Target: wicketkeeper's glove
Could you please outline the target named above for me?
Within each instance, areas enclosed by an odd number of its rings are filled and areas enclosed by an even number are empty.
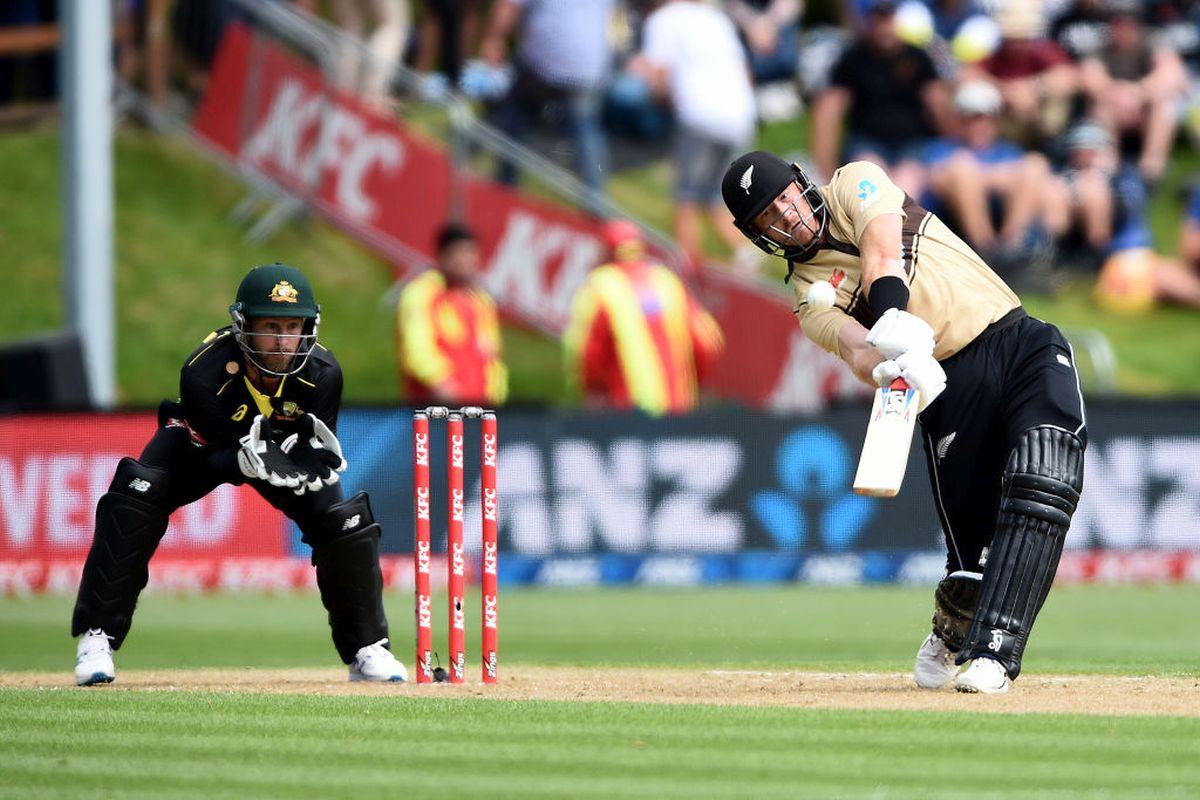
[[[271,438],[270,422],[261,414],[255,417],[248,434],[240,439],[240,448],[237,455],[239,467],[246,477],[265,481],[274,486],[296,489],[303,486],[308,477],[307,472],[296,465],[290,457]]]
[[[318,491],[324,486],[338,483],[339,473],[345,471],[348,466],[336,435],[317,417],[312,414],[305,414],[299,422],[299,430],[286,438],[281,445],[283,452],[295,462],[297,466],[307,474],[307,479],[303,486],[297,490],[297,494],[302,494],[304,490]]]

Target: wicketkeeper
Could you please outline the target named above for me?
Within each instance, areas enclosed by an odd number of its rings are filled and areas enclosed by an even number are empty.
[[[175,509],[195,501],[223,483],[248,484],[297,524],[312,552],[312,561],[337,652],[349,667],[350,680],[406,681],[406,668],[390,653],[378,556],[380,533],[365,492],[344,500],[338,480],[347,465],[335,432],[342,391],[342,372],[333,354],[317,342],[320,311],[308,279],[295,267],[275,264],[253,268],[242,281],[231,309],[232,324],[209,334],[183,364],[178,402],[164,401],[159,408],[159,427],[138,458],[122,458],[107,492],[98,501],[94,539],[84,569],[72,622],[72,636],[79,636],[75,677],[80,685],[112,682],[115,676],[112,652],[119,649],[129,631],[138,596],[148,581],[148,564]]]
[[[938,218],[915,203],[877,165],[856,161],[839,168],[828,185],[816,186],[800,167],[758,150],[738,158],[723,176],[722,195],[740,230],[763,251],[786,259],[798,302],[795,312],[807,337],[844,360],[860,379],[882,387],[899,376],[919,391],[925,408],[919,416],[933,491],[947,546],[947,575],[936,588],[933,631],[917,651],[914,680],[923,688],[955,687],[964,692],[1005,692],[1019,673],[1028,636],[1056,573],[1065,537],[1082,490],[1086,431],[1084,407],[1071,346],[1054,326],[1026,315],[1018,298],[972,249]],[[830,281],[836,288],[835,307],[819,311],[807,308],[807,289],[818,280]]]

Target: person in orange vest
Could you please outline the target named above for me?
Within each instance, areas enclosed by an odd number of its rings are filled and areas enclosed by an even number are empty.
[[[594,269],[574,298],[570,322],[564,338],[567,379],[579,389],[587,401],[623,409],[636,408],[655,415],[686,412],[697,406],[699,381],[723,347],[723,336],[715,320],[698,304],[675,273],[647,257],[640,228],[626,220],[606,222],[602,235],[611,261]]]
[[[397,309],[398,356],[403,390],[409,402],[416,404],[478,405],[493,406],[504,403],[508,387],[507,370],[502,360],[497,311],[493,299],[475,285],[481,261],[480,251],[473,232],[461,225],[449,224],[440,231],[436,240],[437,268],[428,270],[411,280],[401,293]]]

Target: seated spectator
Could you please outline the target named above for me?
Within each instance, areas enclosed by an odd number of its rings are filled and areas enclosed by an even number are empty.
[[[675,115],[675,194],[674,233],[678,245],[694,264],[702,258],[702,219],[706,211],[724,242],[737,254],[746,244],[726,210],[720,194],[721,178],[729,163],[752,143],[756,121],[754,97],[741,44],[728,16],[698,0],[667,0],[659,3],[644,23],[642,52],[628,63],[628,70],[645,78],[657,95],[669,101]],[[738,264],[747,268],[757,266],[757,255],[752,261],[743,256]]]
[[[728,14],[734,21],[745,45],[754,82],[760,84],[792,80],[796,74],[798,63],[799,20],[804,8],[803,0],[726,0],[725,5]]]
[[[1050,28],[1051,38],[1074,59],[1078,61],[1095,55],[1105,45],[1108,35],[1107,15],[1103,7],[1104,0],[1075,0],[1067,9],[1054,20]]]
[[[1072,128],[1065,137],[1066,161],[1064,171],[1052,180],[1049,190],[1055,199],[1047,205],[1045,220],[1049,234],[1060,240],[1066,251],[1082,251],[1084,257],[1096,264],[1109,249],[1113,239],[1114,228],[1130,215],[1122,214],[1119,220],[1116,205],[1117,191],[1116,187],[1120,166],[1112,138],[1103,127],[1087,121]],[[1140,219],[1134,218],[1132,224],[1140,224]]]
[[[1116,250],[1105,263],[1099,275],[1095,289],[1096,300],[1104,309],[1120,313],[1143,313],[1151,309],[1157,301],[1200,309],[1200,187],[1196,188],[1191,198],[1180,235],[1178,260],[1162,257],[1156,254],[1149,245],[1149,237],[1128,247]]]
[[[1024,252],[1030,243],[1034,223],[1045,209],[1050,171],[1047,159],[1039,154],[1026,152],[1016,145],[1000,138],[997,116],[1002,104],[999,91],[990,83],[976,80],[963,83],[954,94],[954,106],[958,114],[958,134],[932,143],[925,151],[931,192],[949,213],[971,245],[985,254],[1004,257]]]
[[[1072,101],[1079,88],[1079,70],[1058,44],[1046,37],[1046,23],[1039,0],[1010,0],[995,14],[1002,38],[997,50],[974,67],[964,71],[963,79],[986,78],[998,87],[1004,102],[1006,134],[1027,146],[1040,146],[1066,129],[1072,113]]]
[[[1192,195],[1188,207],[1180,237],[1179,249],[1180,257],[1192,272],[1200,274],[1200,186],[1197,186]]]
[[[980,4],[977,0],[922,0],[932,14],[935,34],[945,42],[951,41],[959,29],[963,22],[982,11]]]
[[[1108,14],[1108,42],[1082,65],[1083,84],[1091,101],[1093,116],[1118,134],[1121,155],[1135,161],[1142,176],[1152,182],[1159,179],[1165,169],[1178,126],[1177,105],[1187,88],[1186,74],[1180,57],[1168,47],[1156,45],[1146,34],[1139,18],[1141,9],[1138,0],[1103,0]]]
[[[398,357],[404,395],[412,404],[473,405],[498,405],[507,397],[507,370],[502,360],[498,318],[494,302],[484,291],[475,286],[480,266],[480,252],[473,233],[462,226],[449,224],[439,232],[436,242],[437,267],[415,277],[402,289],[397,308]]]
[[[841,162],[867,159],[888,169],[893,181],[913,197],[921,194],[925,178],[920,158],[921,149],[938,131],[946,129],[947,103],[945,86],[937,77],[933,62],[925,51],[904,43],[897,35],[894,16],[896,4],[890,0],[872,0],[863,31],[841,56],[833,70],[830,86],[816,97],[813,105],[812,152],[818,171],[828,178]],[[842,122],[845,121],[846,139],[842,148]]]

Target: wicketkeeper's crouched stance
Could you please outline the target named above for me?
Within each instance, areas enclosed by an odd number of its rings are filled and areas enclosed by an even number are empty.
[[[223,483],[249,483],[269,502],[297,524],[312,552],[312,561],[337,652],[350,667],[350,680],[402,681],[408,678],[404,666],[389,652],[378,555],[380,533],[365,492],[344,500],[337,475],[347,467],[335,432],[342,391],[342,372],[332,353],[317,343],[320,311],[307,278],[296,268],[277,264],[255,268],[243,279],[231,310],[233,324],[208,335],[181,368],[179,403],[164,401],[159,410],[159,427],[138,459],[122,458],[108,491],[98,502],[94,540],[85,564],[72,623],[72,636],[83,635],[77,648],[76,679],[81,686],[114,680],[113,654],[129,632],[136,602],[148,579],[148,565],[174,510],[201,498]]]
[[[933,632],[918,650],[914,679],[923,688],[940,688],[952,682],[962,692],[1004,692],[1018,675],[1030,629],[1048,594],[1083,483],[1083,456],[1086,443],[1085,414],[1071,347],[1055,327],[1025,314],[1018,298],[980,258],[936,216],[917,205],[876,165],[855,161],[840,168],[827,186],[816,186],[799,167],[759,150],[736,159],[724,176],[722,194],[741,231],[764,251],[787,259],[798,302],[795,312],[807,336],[844,360],[861,379],[883,387],[899,376],[920,392],[924,406],[920,419],[931,482],[947,545],[947,576],[936,589]],[[835,307],[819,311],[807,308],[807,289],[817,280],[830,281],[836,288]]]

